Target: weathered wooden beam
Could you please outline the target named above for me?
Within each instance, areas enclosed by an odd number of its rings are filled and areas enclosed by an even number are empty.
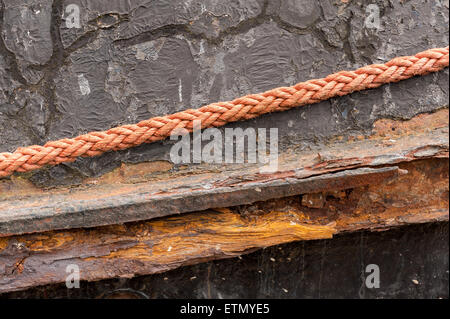
[[[376,184],[369,183],[342,191],[327,191],[260,202],[254,204],[185,214],[146,221],[86,229],[74,229],[0,238],[0,292],[24,289],[29,287],[65,281],[67,265],[75,264],[80,268],[82,280],[97,280],[116,277],[129,277],[166,271],[177,267],[215,259],[237,256],[260,248],[298,240],[329,238],[337,233],[366,229],[378,230],[413,223],[448,220],[448,175],[449,163],[447,159],[427,159],[400,164],[400,169],[407,174],[401,174],[395,179],[388,179]]]
[[[396,178],[398,174],[398,167],[377,168],[361,168],[305,178],[296,178],[295,174],[290,174],[281,178],[266,182],[250,182],[237,186],[225,186],[208,189],[192,189],[188,192],[175,190],[153,194],[144,187],[130,187],[130,191],[124,194],[97,198],[94,193],[90,199],[78,200],[61,196],[49,196],[50,201],[47,205],[33,208],[27,207],[27,202],[16,201],[10,209],[0,212],[0,237],[18,234],[58,229],[88,227],[120,223],[206,209],[214,207],[228,207],[230,203],[239,204],[246,204],[305,193],[346,189],[371,184],[377,184],[388,178]]]

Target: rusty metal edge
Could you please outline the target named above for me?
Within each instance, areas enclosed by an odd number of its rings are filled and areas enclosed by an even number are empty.
[[[72,199],[62,203],[56,199],[52,204],[37,208],[31,207],[20,208],[13,211],[0,211],[0,237],[62,229],[94,227],[142,220],[189,212],[205,210],[211,208],[227,207],[231,205],[241,205],[301,194],[344,189],[379,183],[390,178],[396,178],[400,172],[397,166],[380,168],[361,168],[346,170],[305,178],[287,177],[265,182],[251,182],[231,187],[227,186],[208,189],[192,189],[182,192],[174,192],[152,195],[141,187],[131,190],[126,194],[118,195],[103,199],[79,200]]]

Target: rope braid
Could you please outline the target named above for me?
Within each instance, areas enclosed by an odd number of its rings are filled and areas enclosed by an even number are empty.
[[[136,146],[145,143],[149,143],[164,139],[169,136],[176,128],[184,128],[191,132],[193,128],[193,120],[200,120],[202,128],[222,126],[231,122],[251,119],[266,113],[284,111],[299,106],[316,103],[333,97],[346,95],[356,91],[379,87],[384,84],[401,81],[417,75],[423,75],[441,70],[449,66],[449,47],[429,49],[412,56],[397,57],[384,64],[375,64],[366,66],[353,71],[341,71],[320,79],[315,79],[299,83],[290,87],[279,87],[260,94],[252,94],[238,98],[232,101],[212,103],[197,109],[190,109],[180,112],[164,116],[151,118],[135,124],[119,126],[102,132],[93,132],[75,137],[48,142],[43,146],[36,145],[27,147],[21,147],[12,153],[5,152],[0,154],[0,177],[6,177],[15,172],[25,172],[35,170],[45,165],[55,165],[66,162],[73,162],[79,157],[90,157],[97,156],[105,152],[121,150]]]

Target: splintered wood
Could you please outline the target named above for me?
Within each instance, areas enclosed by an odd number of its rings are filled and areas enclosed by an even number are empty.
[[[307,194],[238,206],[184,214],[147,221],[85,229],[74,229],[0,238],[0,292],[16,290],[38,285],[63,282],[67,276],[66,267],[72,264],[79,265],[82,280],[96,280],[114,277],[131,277],[136,275],[162,272],[182,266],[210,260],[237,256],[260,248],[294,241],[330,238],[337,233],[366,229],[382,229],[412,223],[448,220],[448,174],[449,164],[447,159],[427,159],[403,164],[399,167],[408,173],[380,184],[368,185],[340,191],[323,192],[319,196],[324,199],[322,205],[305,205],[303,198],[320,197]]]

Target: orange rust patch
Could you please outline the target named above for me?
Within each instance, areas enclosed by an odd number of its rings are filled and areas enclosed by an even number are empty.
[[[442,109],[433,113],[428,113],[420,114],[407,121],[400,120],[382,119],[375,122],[373,126],[373,131],[372,138],[383,137],[381,138],[390,137],[399,137],[412,134],[423,133],[439,128],[445,127],[449,125],[449,109]]]
[[[90,178],[85,180],[85,184],[106,184],[121,183],[125,182],[130,183],[143,181],[149,175],[160,172],[166,172],[173,168],[173,164],[167,161],[152,161],[154,162],[149,162],[134,164],[127,164],[123,163],[119,168],[115,169],[111,172],[105,174],[99,178]]]
[[[70,242],[74,238],[69,233],[53,232],[47,232],[42,234],[38,234],[34,237],[32,241],[25,241],[27,248],[33,251],[48,251],[54,249],[59,248],[65,244],[66,242]]]
[[[0,237],[0,251],[4,250],[8,245],[9,241],[10,240],[6,237],[4,238]]]

